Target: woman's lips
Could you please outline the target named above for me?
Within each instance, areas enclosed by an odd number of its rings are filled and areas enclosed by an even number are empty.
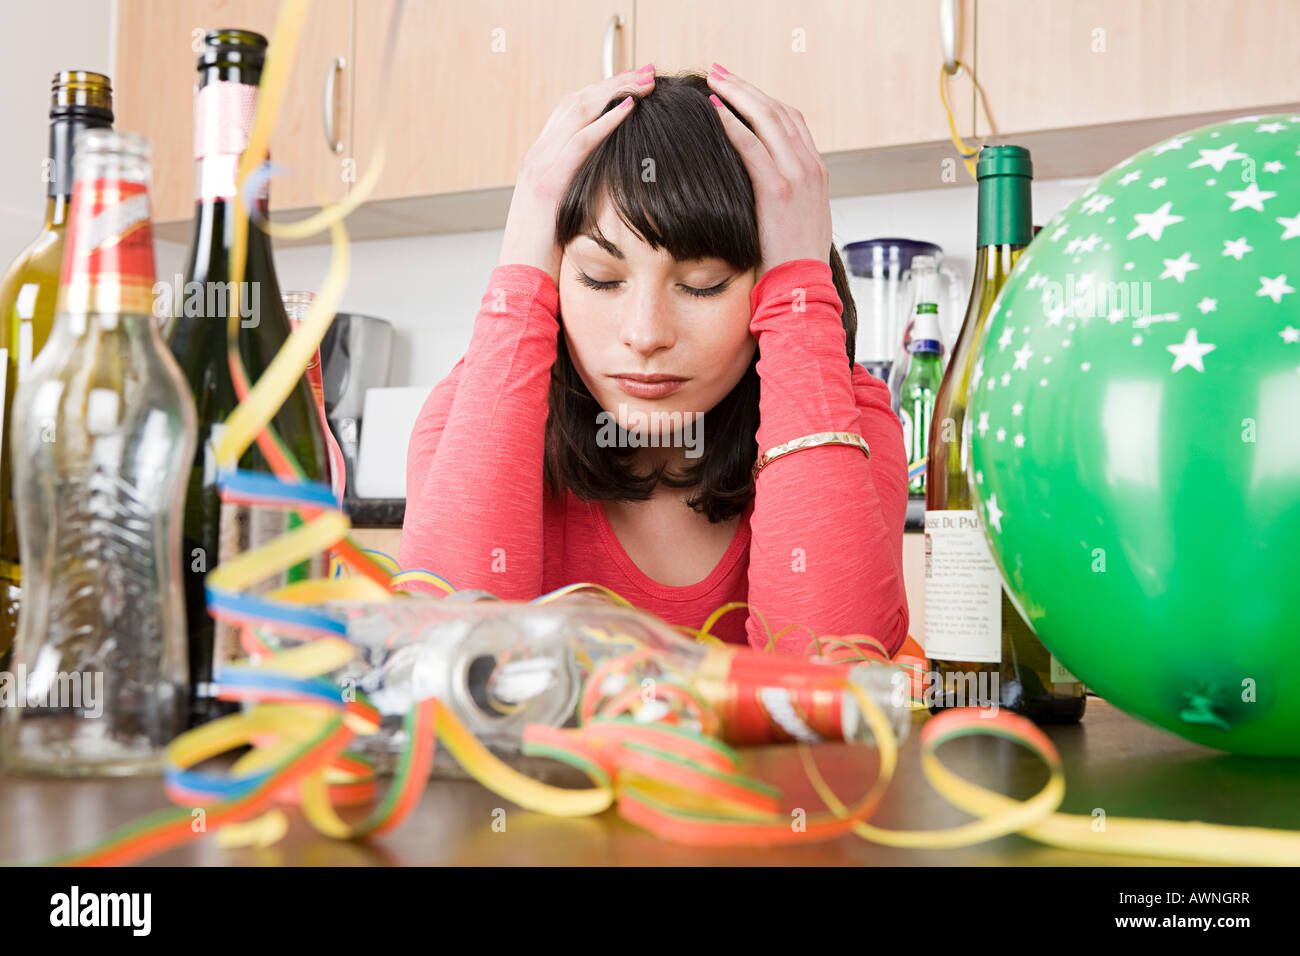
[[[675,392],[686,383],[686,379],[674,378],[653,378],[648,381],[644,378],[633,378],[618,376],[611,376],[621,389],[626,393],[634,397],[646,399],[662,398]]]

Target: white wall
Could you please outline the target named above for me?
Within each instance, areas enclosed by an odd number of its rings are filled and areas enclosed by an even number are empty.
[[[40,230],[44,212],[46,184],[42,180],[42,164],[48,149],[48,115],[52,77],[61,70],[86,70],[111,75],[116,3],[103,0],[6,0],[0,13],[0,127],[5,139],[0,154],[0,270],[4,269]]]

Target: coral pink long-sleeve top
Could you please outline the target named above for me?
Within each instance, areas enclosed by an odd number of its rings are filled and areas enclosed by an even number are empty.
[[[466,354],[426,399],[410,438],[407,466],[407,503],[398,561],[402,568],[432,570],[459,588],[481,588],[507,600],[528,600],[572,582],[598,582],[669,623],[700,628],[713,610],[732,601],[748,602],[750,608],[729,611],[710,630],[725,641],[763,648],[769,634],[752,609],[761,610],[773,632],[797,623],[775,646],[779,652],[801,654],[812,635],[867,633],[895,652],[907,634],[909,618],[900,563],[906,504],[906,457],[900,421],[892,411],[887,386],[847,360],[841,306],[828,262],[806,259],[787,262],[765,273],[751,292],[751,331],[758,341],[760,389],[759,453],[811,432],[857,432],[870,444],[870,458],[857,447],[829,443],[774,459],[758,476],[755,495],[722,559],[702,581],[686,586],[665,586],[644,574],[622,548],[600,502],[583,501],[567,488],[557,500],[543,489],[543,453],[550,373],[557,351],[559,293],[552,277],[532,265],[499,265],[491,274]],[[412,581],[409,590],[432,590],[431,584]]]

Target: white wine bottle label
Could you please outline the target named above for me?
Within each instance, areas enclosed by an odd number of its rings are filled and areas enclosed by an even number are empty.
[[[1052,683],[1079,683],[1078,679],[1060,663],[1058,659],[1053,655],[1050,656],[1050,665],[1049,678]]]
[[[970,662],[999,662],[1001,658],[1001,576],[986,543],[979,513],[973,510],[927,510],[925,517],[925,620],[924,649],[929,659]]]

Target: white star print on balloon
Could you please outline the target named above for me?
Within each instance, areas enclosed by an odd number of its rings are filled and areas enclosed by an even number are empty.
[[[1203,357],[1218,347],[1212,344],[1200,343],[1197,339],[1197,329],[1191,328],[1187,333],[1181,344],[1167,346],[1166,349],[1174,355],[1175,359],[1171,371],[1176,372],[1185,367],[1190,367],[1199,372],[1204,372]]]
[[[1267,296],[1276,304],[1280,304],[1282,296],[1296,291],[1286,283],[1286,274],[1282,274],[1276,277],[1260,277],[1261,287],[1256,293],[1257,296]]]
[[[1165,269],[1158,278],[1167,278],[1172,277],[1181,285],[1184,281],[1188,272],[1200,268],[1198,264],[1191,261],[1190,254],[1186,252],[1176,259],[1163,259]]]
[[[1245,254],[1251,251],[1253,247],[1249,246],[1245,237],[1241,237],[1235,240],[1224,240],[1225,247],[1222,253],[1225,256],[1231,256],[1239,262]]]
[[[1200,158],[1189,164],[1188,169],[1207,165],[1212,167],[1216,173],[1220,173],[1229,161],[1249,158],[1246,154],[1236,152],[1237,143],[1233,143],[1216,150],[1199,150]]]
[[[1148,214],[1137,213],[1133,217],[1138,224],[1126,237],[1130,240],[1146,234],[1154,241],[1159,241],[1165,229],[1169,226],[1183,221],[1184,217],[1171,214],[1172,202],[1167,202],[1153,212]]]
[[[986,509],[988,517],[988,522],[1001,534],[1001,519],[1004,513],[999,508],[996,501],[996,495],[992,495],[989,499]]]
[[[1227,195],[1233,200],[1229,211],[1234,212],[1244,208],[1248,208],[1263,212],[1263,205],[1267,200],[1276,196],[1277,192],[1261,191],[1255,182],[1251,182],[1245,190],[1228,191]]]
[[[1193,138],[1189,136],[1180,136],[1167,141],[1155,147],[1153,151],[1154,155],[1158,156],[1170,150],[1179,149]]]
[[[1300,212],[1294,217],[1289,218],[1281,217],[1277,217],[1276,222],[1285,227],[1281,239],[1286,240],[1300,236]]]

